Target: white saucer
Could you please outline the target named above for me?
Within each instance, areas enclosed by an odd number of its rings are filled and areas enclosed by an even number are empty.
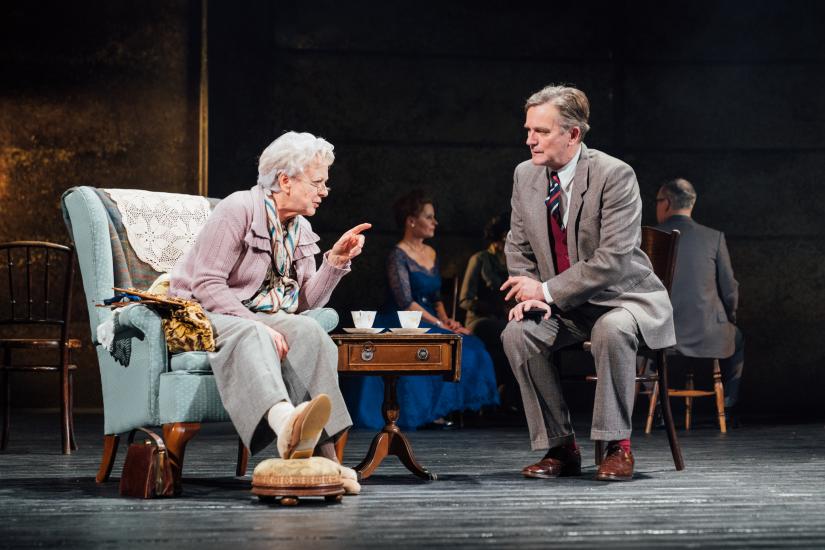
[[[417,328],[389,328],[390,332],[402,335],[406,334],[410,335],[415,334],[423,334],[428,332],[431,328],[423,327],[419,327]]]
[[[363,328],[343,327],[343,330],[348,333],[359,334],[377,334],[383,331],[384,328],[371,327]]]

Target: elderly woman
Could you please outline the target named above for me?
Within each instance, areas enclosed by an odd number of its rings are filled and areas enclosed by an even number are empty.
[[[325,255],[318,270],[313,256],[319,251],[318,238],[305,216],[312,216],[330,191],[327,185],[329,166],[334,162],[333,145],[308,133],[288,132],[271,143],[260,156],[258,184],[250,190],[235,192],[218,204],[198,236],[196,243],[171,274],[170,295],[200,301],[216,331],[216,351],[208,354],[221,399],[244,444],[255,454],[277,437],[277,449],[283,458],[308,457],[315,451],[334,459],[331,441],[352,424],[337,384],[337,348],[316,320],[298,313],[323,306],[342,277],[350,271],[350,261],[362,251],[367,223],[346,231]],[[326,444],[315,448],[324,431]]]
[[[441,281],[439,264],[435,250],[423,241],[434,237],[438,223],[435,217],[434,203],[423,191],[415,190],[400,198],[394,205],[396,221],[404,236],[390,252],[387,262],[387,275],[390,290],[387,304],[373,324],[378,327],[399,327],[399,321],[396,310],[422,311],[422,327],[429,327],[431,333],[457,333],[462,335],[461,381],[457,383],[446,382],[439,376],[419,376],[401,377],[397,390],[402,412],[398,422],[402,428],[411,429],[430,424],[434,427],[446,425],[444,417],[453,412],[467,410],[478,410],[484,406],[498,404],[498,396],[493,364],[481,341],[458,322],[447,315],[440,293]],[[383,390],[380,378],[359,376],[357,380],[347,381],[346,395],[357,426],[380,428],[383,424],[381,409]]]

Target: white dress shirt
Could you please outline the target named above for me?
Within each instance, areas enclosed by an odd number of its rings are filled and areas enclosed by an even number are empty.
[[[570,198],[574,182],[574,178],[577,164],[581,153],[581,144],[571,160],[557,172],[560,181],[561,191],[563,198],[560,208],[562,208],[562,219],[564,227],[568,227]],[[542,283],[542,290],[545,300],[548,304],[552,304],[553,301],[548,289],[547,282]],[[551,171],[548,166],[548,182],[549,180]]]

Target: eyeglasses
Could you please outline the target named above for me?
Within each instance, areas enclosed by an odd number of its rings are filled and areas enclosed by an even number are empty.
[[[668,201],[670,199],[664,198],[660,198],[658,196],[655,200],[656,204],[657,203],[664,201]]]
[[[314,187],[319,194],[324,193],[329,194],[331,191],[331,187],[327,186],[323,183],[316,183],[308,179],[305,179],[306,182],[313,187]]]

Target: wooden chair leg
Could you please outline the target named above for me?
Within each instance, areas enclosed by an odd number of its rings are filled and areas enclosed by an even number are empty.
[[[669,442],[675,466],[677,471],[682,471],[685,467],[680,446],[676,432],[669,398],[669,390],[666,354],[662,351],[657,352],[659,394],[659,398],[661,402],[662,411]]]
[[[60,410],[62,454],[72,454],[71,443],[69,414],[70,404],[70,385],[68,368],[65,363],[60,373]]]
[[[117,453],[120,437],[119,435],[116,434],[112,435],[104,435],[103,453],[98,472],[96,476],[96,483],[100,484],[108,481],[114,464]]]
[[[8,373],[3,370],[0,373],[0,397],[3,401],[2,409],[3,413],[2,428],[2,433],[0,436],[0,450],[5,450],[7,446],[8,442],[10,426],[10,387],[8,379]]]
[[[600,440],[596,440],[594,447],[594,455],[595,463],[597,466],[601,464],[604,456],[604,441]]]
[[[722,380],[721,371],[718,359],[713,359],[713,372],[714,386],[719,425],[721,433],[727,433],[724,403],[724,390]]]
[[[167,448],[172,467],[175,483],[175,494],[179,495],[182,489],[181,482],[184,457],[186,444],[198,433],[201,427],[200,423],[172,423],[163,425],[163,438]]]
[[[69,425],[70,447],[73,451],[78,449],[78,447],[75,436],[73,417],[73,409],[74,401],[73,397],[74,393],[74,373],[70,371],[69,374]]]
[[[238,441],[238,449],[236,469],[236,476],[241,477],[245,476],[247,470],[249,458],[249,450],[245,446],[241,438],[239,436]]]
[[[689,396],[685,396],[685,430],[688,431],[691,429],[692,412],[692,406],[693,398]],[[688,371],[686,375],[686,389],[690,391],[695,390],[694,379],[694,375],[692,367],[688,367]]]
[[[3,401],[2,408],[3,413],[2,430],[2,434],[0,434],[0,450],[5,450],[7,446],[8,442],[10,426],[10,403],[11,397],[9,373],[5,368],[11,364],[11,349],[4,349],[3,358],[3,364],[0,368],[0,397]]]
[[[643,376],[646,372],[648,368],[649,364],[649,359],[646,357],[644,357],[640,365],[637,369],[637,377]],[[634,399],[633,401],[635,405],[643,383],[637,380],[635,384],[634,391]]]
[[[658,401],[658,397],[659,383],[656,379],[653,386],[649,401],[649,405],[645,428],[645,433],[648,434],[652,433],[655,411]]]
[[[337,459],[340,464],[343,464],[343,460],[345,448],[347,443],[349,434],[349,430],[345,430],[339,437],[335,443],[335,450]]]

